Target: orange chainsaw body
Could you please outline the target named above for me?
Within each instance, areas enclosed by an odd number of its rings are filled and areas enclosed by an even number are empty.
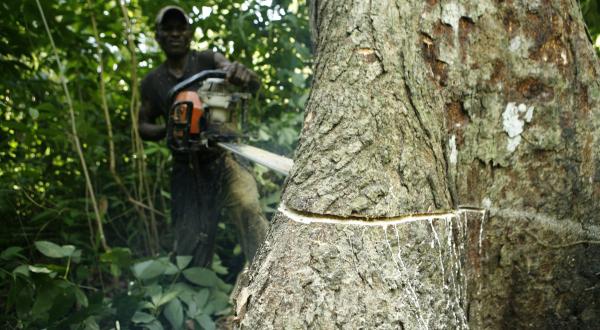
[[[238,138],[236,110],[241,109],[245,111],[245,100],[249,97],[244,93],[232,92],[230,86],[225,82],[226,73],[218,70],[205,70],[179,83],[169,91],[169,97],[173,102],[167,114],[167,145],[172,151],[183,152],[198,151],[216,141],[231,141]],[[244,118],[242,113],[243,122]]]
[[[189,126],[189,134],[194,135],[201,133],[201,119],[204,114],[203,106],[197,91],[183,91],[178,93],[175,99],[174,106],[174,110],[172,114],[174,123],[181,128],[173,132],[179,138],[183,137],[185,126]]]

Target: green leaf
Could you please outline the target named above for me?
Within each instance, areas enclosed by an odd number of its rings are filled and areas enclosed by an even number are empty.
[[[29,283],[17,277],[10,288],[7,301],[8,306],[14,306],[17,316],[23,319],[24,318],[30,317],[31,308],[34,302],[33,297],[33,290]]]
[[[216,328],[215,324],[209,315],[203,314],[199,316],[194,319],[201,325],[203,329],[208,330],[215,330]]]
[[[49,317],[48,312],[53,306],[56,302],[60,302],[60,299],[55,299],[60,295],[62,290],[57,286],[53,284],[57,283],[50,281],[46,281],[39,283],[40,287],[37,293],[35,301],[31,309],[32,318],[44,321]]]
[[[305,78],[304,77],[302,74],[292,73],[291,78],[292,83],[296,86],[300,88],[304,87]]]
[[[153,285],[146,287],[146,296],[150,297],[151,300],[153,305],[153,308],[157,308],[160,300],[161,299],[163,290],[161,286],[157,284],[153,284]]]
[[[155,310],[156,308],[156,307],[153,303],[146,301],[142,302],[141,302],[139,306],[141,308],[139,309]]]
[[[149,323],[156,320],[156,319],[153,315],[143,312],[139,311],[136,311],[131,320],[134,323]]]
[[[8,260],[11,259],[16,256],[23,257],[20,253],[23,249],[20,247],[14,246],[10,246],[12,247],[9,247],[0,253],[0,259]]]
[[[69,251],[72,253],[71,249],[65,250],[60,246],[54,243],[47,241],[36,241],[34,244],[39,251],[46,256],[52,258],[62,258],[66,257],[70,255]]]
[[[181,329],[183,325],[183,308],[181,302],[177,299],[172,299],[166,306],[164,310],[164,314],[167,319],[171,325],[173,329]]]
[[[165,265],[165,275],[174,275],[178,273],[179,273],[179,268],[176,266],[171,262],[167,260],[166,262],[162,261]]]
[[[179,294],[180,293],[176,290],[172,290],[167,292],[162,295],[161,296],[156,305],[159,306],[161,306],[171,301],[176,298]]]
[[[147,260],[133,265],[132,270],[135,277],[141,280],[146,280],[154,278],[163,274],[166,270],[166,266],[164,263],[154,260]]]
[[[121,268],[125,268],[131,266],[131,256],[132,254],[130,249],[117,247],[112,249],[109,251],[104,253],[99,257],[102,262],[114,264]]]
[[[194,289],[187,285],[182,283],[178,283],[175,285],[180,293],[178,299],[184,303],[188,306],[188,315],[195,315],[197,311],[198,307],[195,301],[197,293]],[[209,289],[202,289],[205,290]]]
[[[177,256],[176,259],[176,263],[179,270],[183,270],[184,269],[188,266],[191,261],[193,257],[191,256]]]
[[[72,257],[76,250],[75,246],[71,245],[63,245],[61,248],[65,257]]]
[[[96,321],[94,317],[95,316],[89,316],[83,323],[83,329],[88,330],[100,330],[100,327]]]
[[[29,108],[29,110],[28,111],[33,120],[37,120],[39,116],[39,111],[37,109],[33,108]]]
[[[194,300],[196,304],[200,309],[204,309],[208,301],[208,299],[210,295],[210,290],[205,288],[206,289],[202,289],[195,295],[194,296]]]
[[[229,299],[228,295],[222,292],[214,289],[210,297],[209,302],[204,311],[207,314],[212,314],[216,313],[225,309],[229,306]]]
[[[110,267],[110,271],[113,276],[117,277],[121,276],[121,270],[117,265],[113,264],[111,264]]]
[[[233,286],[232,285],[225,282],[219,278],[218,277],[216,288],[217,288],[223,292],[228,293],[232,290]]]
[[[219,255],[215,255],[212,262],[211,269],[216,273],[222,275],[226,275],[229,273],[228,272],[227,268],[223,266],[221,260],[218,256]]]
[[[217,282],[217,278],[216,274],[212,271],[208,269],[200,267],[195,267],[184,270],[183,273],[184,277],[191,282],[195,284],[207,287],[211,287],[215,286]]]
[[[146,324],[144,324],[144,328],[148,329],[149,330],[164,330],[164,328],[161,323],[157,320],[154,320],[153,322]]]
[[[26,277],[29,277],[29,266],[27,265],[20,265],[13,270],[13,274],[16,275],[16,274],[20,274]]]
[[[187,315],[192,317],[196,315],[200,312],[196,303],[192,301],[188,301],[186,302],[185,302],[187,306]]]
[[[80,289],[78,287],[74,286],[74,292],[77,302],[83,307],[88,307],[89,303],[87,297],[84,292]]]
[[[49,274],[53,273],[53,271],[46,267],[40,266],[35,266],[32,265],[28,266],[29,271],[30,271],[34,273],[40,273]]]

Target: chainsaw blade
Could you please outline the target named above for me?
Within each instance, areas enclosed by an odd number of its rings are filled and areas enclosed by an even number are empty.
[[[287,176],[289,173],[293,165],[293,160],[262,149],[247,145],[238,143],[217,142],[217,145],[233,153],[243,157],[249,160],[264,166],[274,171]]]

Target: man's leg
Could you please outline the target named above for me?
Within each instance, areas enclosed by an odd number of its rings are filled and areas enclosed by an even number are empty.
[[[218,210],[215,204],[214,194],[215,183],[211,178],[216,177],[210,173],[211,167],[192,162],[175,161],[173,165],[173,170],[171,180],[171,210],[172,219],[175,229],[175,250],[178,255],[188,255],[193,256],[192,266],[210,267],[212,259],[218,216]]]
[[[265,238],[268,227],[268,222],[262,212],[259,202],[259,195],[257,190],[256,183],[252,175],[231,156],[227,156],[224,161],[223,176],[222,184],[219,199],[223,206],[225,215],[236,227],[242,248],[247,260],[251,262],[258,248]]]

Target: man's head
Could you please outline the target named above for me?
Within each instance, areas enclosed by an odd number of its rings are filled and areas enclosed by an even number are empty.
[[[167,57],[180,57],[186,54],[189,50],[192,37],[192,31],[190,27],[189,20],[185,12],[182,8],[175,6],[166,6],[161,9],[157,15],[155,23],[156,35],[156,39]]]

